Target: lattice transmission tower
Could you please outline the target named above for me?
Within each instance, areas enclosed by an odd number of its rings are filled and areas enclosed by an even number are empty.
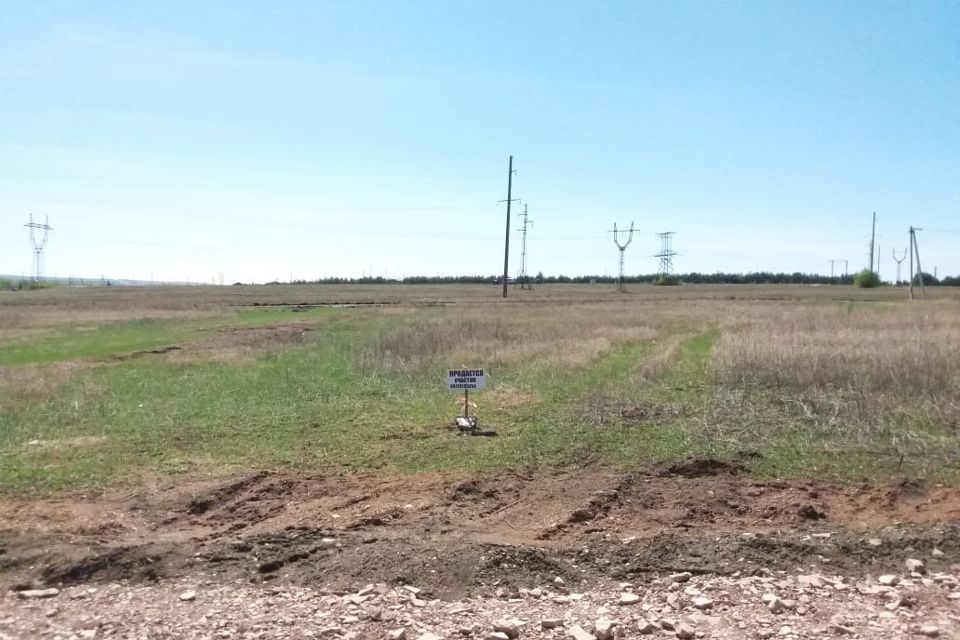
[[[660,252],[654,256],[660,258],[659,267],[659,274],[661,278],[669,277],[672,273],[673,269],[673,256],[677,255],[672,248],[672,238],[675,232],[663,232],[656,235],[660,238]]]
[[[38,285],[44,277],[44,250],[48,239],[49,231],[53,230],[49,223],[49,219],[47,216],[43,224],[34,222],[32,212],[29,219],[29,223],[25,225],[29,230],[34,257],[33,262],[33,281],[34,285]],[[42,234],[37,232],[42,231]]]
[[[521,289],[532,290],[532,285],[528,273],[527,245],[528,227],[532,225],[533,221],[528,218],[528,207],[525,203],[523,213],[519,215],[522,217],[522,226],[518,229],[521,233],[522,243],[521,260],[519,278]]]
[[[624,279],[625,261],[625,250],[632,241],[634,226],[632,221],[628,232],[618,232],[617,227],[615,222],[612,232],[614,242],[619,250],[619,268],[618,291],[622,293],[626,292]],[[627,238],[625,242],[621,242],[620,237],[620,233],[627,233]]]

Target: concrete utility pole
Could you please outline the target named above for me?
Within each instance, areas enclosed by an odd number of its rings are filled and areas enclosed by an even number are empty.
[[[893,259],[897,262],[897,274],[895,286],[898,286],[901,281],[901,268],[902,262],[906,259],[907,255],[907,249],[905,248],[903,256],[898,258],[894,247],[892,251],[893,255]]]
[[[925,285],[923,281],[922,271],[916,236],[916,232],[922,230],[912,226],[909,228],[910,268],[910,274],[908,291],[910,300],[914,300],[914,280],[916,275],[919,282],[921,295],[925,293]],[[914,257],[916,257],[916,274],[914,272]]]
[[[872,227],[871,237],[870,244],[870,253],[869,268],[872,273],[874,270],[874,260],[875,254],[874,250],[875,244],[875,235],[876,215],[876,211],[873,212]]]
[[[514,172],[512,167],[513,163],[513,155],[509,156],[508,179],[508,190],[506,202],[507,204],[506,223],[505,240],[502,297],[507,299],[508,293],[509,245],[511,229],[510,224],[512,196],[512,179]]]
[[[922,229],[916,228],[915,227],[913,235],[913,241],[914,251],[916,258],[917,270],[917,274],[919,282],[921,295],[925,295],[925,285],[917,241],[916,232]]]

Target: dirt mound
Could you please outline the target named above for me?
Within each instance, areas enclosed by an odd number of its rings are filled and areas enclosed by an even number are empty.
[[[724,462],[710,458],[704,458],[702,459],[693,459],[673,464],[667,467],[664,471],[664,475],[682,476],[689,478],[694,478],[706,476],[714,476],[722,474],[727,474],[732,475],[743,472],[746,470],[742,465]]]

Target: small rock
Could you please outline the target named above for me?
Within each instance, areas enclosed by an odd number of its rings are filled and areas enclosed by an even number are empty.
[[[694,628],[690,625],[686,623],[682,623],[677,626],[675,631],[676,637],[682,640],[690,640],[695,637],[695,632]]]
[[[587,631],[579,625],[574,625],[569,631],[569,636],[574,640],[597,640],[595,636]]]
[[[905,564],[908,571],[912,573],[925,573],[925,565],[923,561],[919,559],[912,558],[905,560]]]
[[[17,593],[18,597],[25,599],[37,599],[50,598],[59,595],[60,590],[56,588],[48,588],[46,589],[34,589],[19,591]]]
[[[401,588],[408,592],[414,595],[418,595],[421,593],[421,589],[418,588],[413,586],[407,585],[405,585]]]
[[[671,631],[675,629],[676,625],[676,621],[672,619],[666,618],[660,619],[661,628],[665,630]]]
[[[773,629],[769,628],[764,628],[757,631],[757,637],[762,640],[766,640],[773,637],[777,633]]]
[[[792,635],[795,631],[788,625],[783,625],[778,631],[778,635],[783,636]]]
[[[808,575],[803,575],[797,576],[798,585],[816,588],[820,588],[824,586],[823,578],[818,574],[812,574]]]
[[[640,634],[645,635],[651,634],[657,629],[651,622],[644,618],[641,618],[637,621],[636,626],[637,630]]]
[[[867,544],[874,547],[878,547],[882,545],[883,541],[879,538],[870,538],[866,540]]]
[[[705,597],[698,597],[691,600],[694,607],[700,610],[707,610],[713,608],[714,604],[713,600],[709,598]]]
[[[634,593],[626,592],[620,593],[619,604],[622,605],[630,605],[635,604],[641,600],[640,596]]]
[[[849,626],[843,624],[837,623],[832,623],[830,626],[830,630],[839,635],[852,635],[855,633],[855,629]]]
[[[772,613],[777,614],[781,613],[786,610],[786,607],[783,600],[778,597],[775,597],[767,603],[767,607]]]
[[[410,602],[414,607],[421,608],[425,607],[427,603],[424,600],[414,597],[410,599]]]
[[[594,634],[598,640],[613,640],[614,636],[614,629],[615,623],[608,619],[602,618],[597,620],[594,626]]]
[[[487,634],[486,640],[509,640],[509,636],[503,632],[495,631]]]
[[[392,630],[388,632],[388,636],[389,640],[405,640],[406,636],[406,628],[398,628]]]
[[[563,585],[565,584],[565,580],[560,576],[556,576],[553,581],[554,584],[559,585]]]
[[[541,628],[546,630],[558,628],[564,626],[564,619],[556,618],[541,619]]]
[[[685,582],[689,581],[692,577],[692,573],[688,572],[682,572],[676,573],[670,576],[671,581],[679,583]]]
[[[192,590],[188,590],[179,594],[179,600],[187,602],[192,601],[196,599],[196,591]]]
[[[930,554],[934,557],[941,557],[946,556],[944,552],[938,548],[934,548]]]
[[[940,634],[940,629],[936,626],[931,624],[927,624],[921,626],[918,630],[919,634],[929,637],[938,637]]]
[[[96,628],[92,629],[86,629],[79,631],[79,637],[85,640],[93,640],[97,635],[97,629]]]
[[[892,586],[896,585],[899,581],[899,576],[891,574],[886,574],[878,577],[878,583],[884,586]]]
[[[518,620],[512,619],[505,619],[496,622],[493,626],[494,631],[505,634],[510,640],[517,638],[520,634],[520,628],[521,624]]]

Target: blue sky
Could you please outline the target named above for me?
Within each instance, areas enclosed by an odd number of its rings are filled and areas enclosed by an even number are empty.
[[[158,2],[0,1],[0,273],[30,272],[27,215],[48,216],[53,227],[45,265],[48,274],[178,280],[266,280],[338,275],[496,273],[501,267],[508,155],[515,155],[514,195],[530,207],[530,270],[548,273],[615,273],[618,256],[607,229],[635,222],[636,234],[627,255],[628,272],[655,272],[656,232],[674,230],[677,270],[829,272],[829,259],[849,259],[852,269],[865,265],[871,212],[877,210],[882,274],[893,276],[892,246],[905,247],[909,224],[929,229],[918,236],[926,269],[960,274],[960,2],[516,2],[456,1]]]

